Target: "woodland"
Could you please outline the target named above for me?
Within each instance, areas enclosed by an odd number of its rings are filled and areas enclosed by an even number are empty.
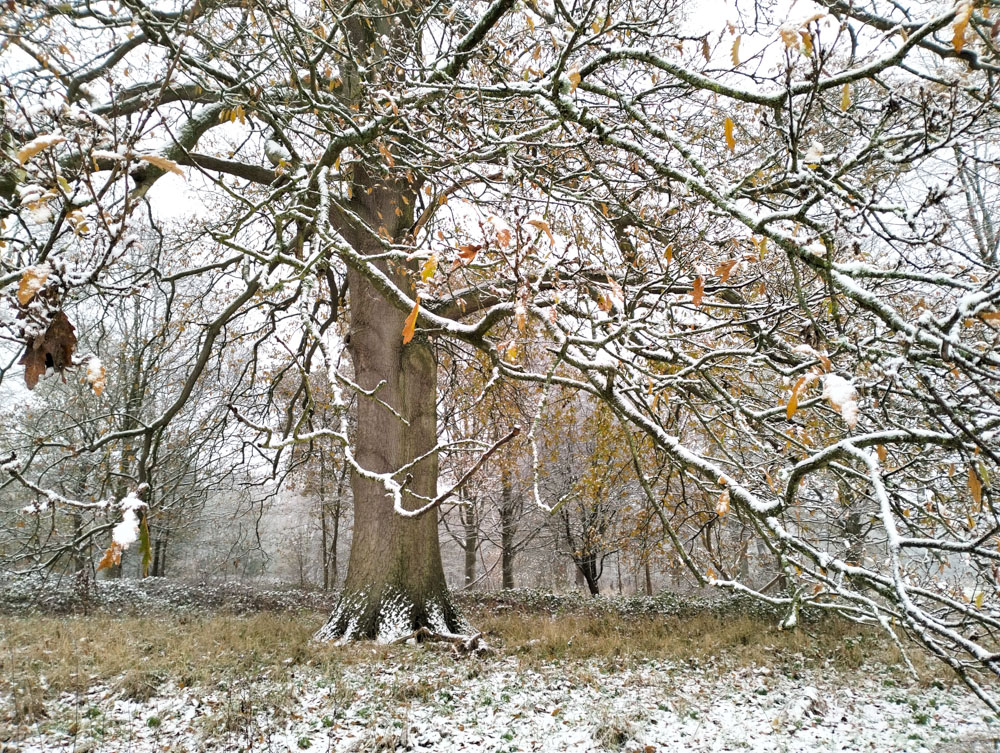
[[[121,579],[255,579],[267,575],[334,594],[313,643],[439,641],[469,653],[481,649],[490,613],[461,607],[468,595],[526,587],[591,594],[707,593],[760,605],[783,632],[822,618],[883,640],[906,674],[956,682],[986,711],[1000,713],[1000,514],[990,482],[1000,471],[1000,79],[1000,6],[995,2],[581,0],[6,0],[0,21],[0,569],[9,583],[73,583],[79,594]]]

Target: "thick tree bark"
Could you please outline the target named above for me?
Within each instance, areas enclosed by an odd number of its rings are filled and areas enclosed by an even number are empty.
[[[383,484],[352,471],[354,503],[354,529],[348,571],[340,602],[326,625],[316,634],[320,640],[367,638],[390,640],[424,626],[436,632],[458,632],[465,627],[449,600],[440,554],[436,511],[413,518],[397,514]],[[437,366],[431,344],[419,336],[404,346],[401,339],[406,314],[388,304],[361,274],[349,272],[351,299],[350,353],[353,361],[356,381],[364,390],[378,389],[375,399],[359,396],[355,457],[363,469],[378,473],[392,472],[433,449],[437,440],[436,405]],[[437,494],[438,458],[433,453],[410,469],[405,489],[428,499]],[[406,509],[416,509],[425,503],[406,492],[402,503]],[[406,277],[391,273],[397,284],[406,289]],[[393,415],[381,402],[391,406],[402,418]]]

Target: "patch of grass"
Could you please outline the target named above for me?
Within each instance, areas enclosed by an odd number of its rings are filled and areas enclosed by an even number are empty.
[[[799,630],[779,631],[773,621],[757,616],[725,616],[711,613],[687,617],[638,616],[627,617],[610,614],[552,614],[506,611],[498,615],[482,612],[470,615],[471,620],[503,651],[520,655],[529,665],[555,660],[603,659],[615,666],[650,659],[664,659],[679,662],[701,662],[720,659],[733,666],[792,664],[800,661],[817,665],[829,662],[838,670],[854,670],[873,662],[895,664],[899,658],[895,648],[880,632],[830,617]]]

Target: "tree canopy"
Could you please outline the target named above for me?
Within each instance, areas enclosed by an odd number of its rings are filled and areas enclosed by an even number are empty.
[[[566,389],[598,402],[618,421],[649,505],[663,505],[673,476],[710,525],[738,515],[780,562],[788,590],[755,594],[788,607],[790,626],[802,604],[828,609],[914,639],[950,666],[996,711],[982,677],[1000,673],[1000,526],[990,480],[997,472],[998,380],[997,39],[992,3],[815,2],[807,8],[763,1],[716,8],[670,0],[430,2],[423,0],[206,0],[12,1],[0,21],[0,204],[5,386],[16,377],[33,389],[48,370],[87,380],[100,401],[112,390],[100,358],[75,347],[92,312],[123,310],[134,297],[161,300],[165,336],[182,337],[188,357],[164,384],[155,415],[77,439],[50,441],[65,463],[128,445],[134,458],[125,475],[140,500],[149,494],[149,469],[171,424],[197,400],[203,415],[221,405],[254,459],[321,438],[341,445],[353,470],[355,502],[373,510],[352,555],[344,610],[326,634],[374,633],[400,605],[402,580],[373,584],[373,557],[424,580],[406,591],[402,622],[460,624],[433,592],[439,574],[404,543],[418,536],[436,544],[436,508],[456,501],[461,478],[438,478],[438,456],[454,451],[487,458],[514,438],[438,436],[435,422],[441,357],[487,359],[485,392],[511,382],[537,385],[537,414],[521,435],[537,446],[547,397]],[[4,472],[58,506],[97,504],[50,488],[32,450],[5,459]],[[751,591],[719,558],[670,532],[679,554],[700,580]],[[309,376],[331,381],[330,404],[318,404]],[[534,499],[545,510],[559,505],[536,482]],[[357,430],[346,421],[350,396],[357,400]]]

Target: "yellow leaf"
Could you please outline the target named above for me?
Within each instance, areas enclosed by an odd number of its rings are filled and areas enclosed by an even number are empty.
[[[568,74],[568,78],[571,84],[570,91],[571,93],[575,91],[582,79],[581,75],[578,70],[574,69]]]
[[[850,107],[851,103],[851,99],[850,86],[847,82],[842,86],[841,109],[843,111],[847,111]]]
[[[734,123],[731,117],[726,116],[724,123],[724,133],[727,146],[730,151],[735,151],[736,142],[733,131],[734,129]]]
[[[977,608],[981,609],[983,604],[985,592],[981,590],[976,594],[975,600],[975,604]]]
[[[739,51],[739,47],[741,39],[741,35],[737,35],[733,43],[731,50],[731,59],[734,66],[740,66]]]
[[[48,271],[46,268],[28,267],[23,274],[19,284],[17,296],[19,302],[22,306],[26,306],[43,286],[48,276]]]
[[[876,450],[880,462],[885,463],[888,456],[887,450],[884,445],[879,444],[881,445],[877,445]]]
[[[692,292],[692,303],[696,308],[701,304],[704,292],[704,277],[699,276],[694,280]]]
[[[421,279],[425,282],[429,281],[434,276],[438,263],[438,258],[437,254],[434,254],[425,261],[422,267],[421,274]]]
[[[969,468],[968,475],[968,485],[973,498],[977,505],[981,504],[982,500],[982,487],[974,468]]]
[[[811,57],[813,52],[813,43],[811,33],[806,30],[800,32],[803,45],[803,52],[807,57]]]
[[[417,316],[418,314],[420,300],[418,296],[414,306],[404,323],[404,327],[402,332],[403,342],[404,345],[408,344],[412,339],[414,335]]]
[[[958,7],[956,11],[952,44],[955,51],[960,53],[964,47],[966,30],[968,26],[973,10],[973,3],[968,0],[964,1]]]
[[[26,144],[17,152],[16,156],[19,163],[23,165],[30,159],[36,155],[49,148],[66,140],[65,137],[56,135],[44,135],[36,138]]]
[[[172,172],[182,177],[185,175],[178,164],[168,159],[158,155],[139,155],[138,158],[140,161],[144,161],[156,167],[166,171]]]
[[[530,31],[534,32],[535,26],[534,21],[530,15],[525,14],[526,23]]]

